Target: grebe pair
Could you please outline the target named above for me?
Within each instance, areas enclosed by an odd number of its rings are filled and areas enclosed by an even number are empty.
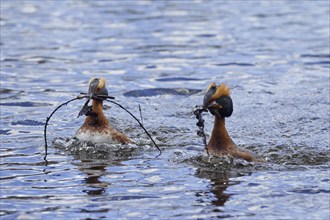
[[[233,111],[233,104],[230,95],[230,89],[224,84],[218,86],[214,83],[211,83],[204,97],[204,108],[207,108],[215,118],[214,126],[210,140],[207,146],[207,149],[210,155],[217,156],[228,156],[231,158],[241,158],[247,161],[257,161],[253,155],[247,152],[240,150],[232,140],[227,131],[225,125],[225,117],[230,117]],[[105,86],[106,82],[105,78],[92,78],[89,82],[89,87],[88,94],[92,100],[92,106],[81,110],[81,113],[87,115],[84,123],[76,133],[76,137],[80,140],[85,141],[89,141],[97,143],[123,143],[121,144],[134,143],[131,139],[111,126],[103,111],[103,99],[96,97],[108,96],[108,92]]]

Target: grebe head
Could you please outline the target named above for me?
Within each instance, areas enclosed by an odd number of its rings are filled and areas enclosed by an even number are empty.
[[[89,82],[89,87],[87,95],[89,96],[88,98],[78,115],[78,117],[83,115],[87,115],[91,108],[88,104],[90,100],[91,99],[101,101],[105,100],[108,98],[109,98],[107,89],[105,88],[106,79],[102,78],[91,78]]]
[[[107,99],[105,98],[107,95],[108,97],[108,92],[105,86],[106,82],[106,79],[102,78],[91,78],[89,82],[89,85],[88,94],[91,98],[95,98],[96,96],[100,99]],[[103,98],[101,97],[103,96],[105,97]]]
[[[228,87],[224,84],[217,86],[216,83],[212,82],[208,87],[206,94],[205,93],[203,104],[204,108],[206,108],[210,111],[212,115],[217,114],[218,116],[225,117],[230,117],[233,111],[233,105],[232,100],[230,96],[230,91]]]

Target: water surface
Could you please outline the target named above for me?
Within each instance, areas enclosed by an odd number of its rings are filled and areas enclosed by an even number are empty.
[[[1,178],[1,219],[187,219],[330,219],[329,126],[329,69],[330,65],[329,40],[329,1],[188,1],[60,1],[3,1],[1,3],[1,107]],[[51,120],[48,128],[49,154],[47,167],[44,161],[43,126],[46,118],[56,106],[87,90],[87,82],[92,77],[103,77],[107,79],[108,92],[119,102],[137,115],[141,105],[145,126],[164,152],[157,158],[157,151],[135,121],[119,108],[107,103],[105,112],[113,125],[130,136],[138,144],[130,146],[77,144],[72,138],[84,119],[76,117],[84,101],[77,101],[60,109]],[[229,133],[238,145],[252,151],[269,162],[264,164],[251,164],[240,160],[230,164],[225,160],[209,159],[203,154],[203,142],[196,134],[195,118],[192,112],[195,105],[200,105],[206,88],[211,81],[228,83],[234,104],[234,113],[226,122]],[[213,121],[212,115],[205,115],[207,134],[211,132]]]

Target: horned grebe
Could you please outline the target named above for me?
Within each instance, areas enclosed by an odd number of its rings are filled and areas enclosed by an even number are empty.
[[[233,142],[228,133],[225,126],[225,117],[231,117],[233,110],[233,105],[232,100],[230,96],[230,91],[228,87],[224,84],[217,86],[214,82],[209,85],[207,92],[204,97],[204,108],[207,108],[210,112],[215,118],[214,125],[211,137],[209,142],[207,145],[207,149],[210,155],[219,156],[227,156],[231,158],[241,158],[249,162],[254,161],[258,161],[252,154],[246,151],[240,150],[234,142]]]
[[[92,78],[89,82],[89,89],[88,94],[92,99],[92,106],[87,109],[84,113],[87,117],[86,117],[83,125],[79,129],[76,134],[76,137],[80,140],[84,141],[88,141],[96,143],[120,143],[124,144],[131,143],[133,142],[124,134],[118,131],[112,127],[103,112],[103,98],[98,98],[95,96],[108,96],[108,92],[105,86],[107,80],[103,78]]]

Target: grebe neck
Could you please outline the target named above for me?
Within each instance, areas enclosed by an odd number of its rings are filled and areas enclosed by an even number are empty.
[[[97,100],[93,99],[92,102],[92,106],[91,110],[87,115],[85,122],[86,123],[90,126],[107,126],[109,125],[109,121],[108,120],[104,114],[103,109],[103,101],[101,100]]]
[[[212,133],[208,146],[209,147],[214,149],[215,148],[219,150],[226,150],[235,147],[235,145],[233,141],[231,139],[229,135],[225,126],[225,118],[216,114],[215,115],[215,120],[213,129]]]

